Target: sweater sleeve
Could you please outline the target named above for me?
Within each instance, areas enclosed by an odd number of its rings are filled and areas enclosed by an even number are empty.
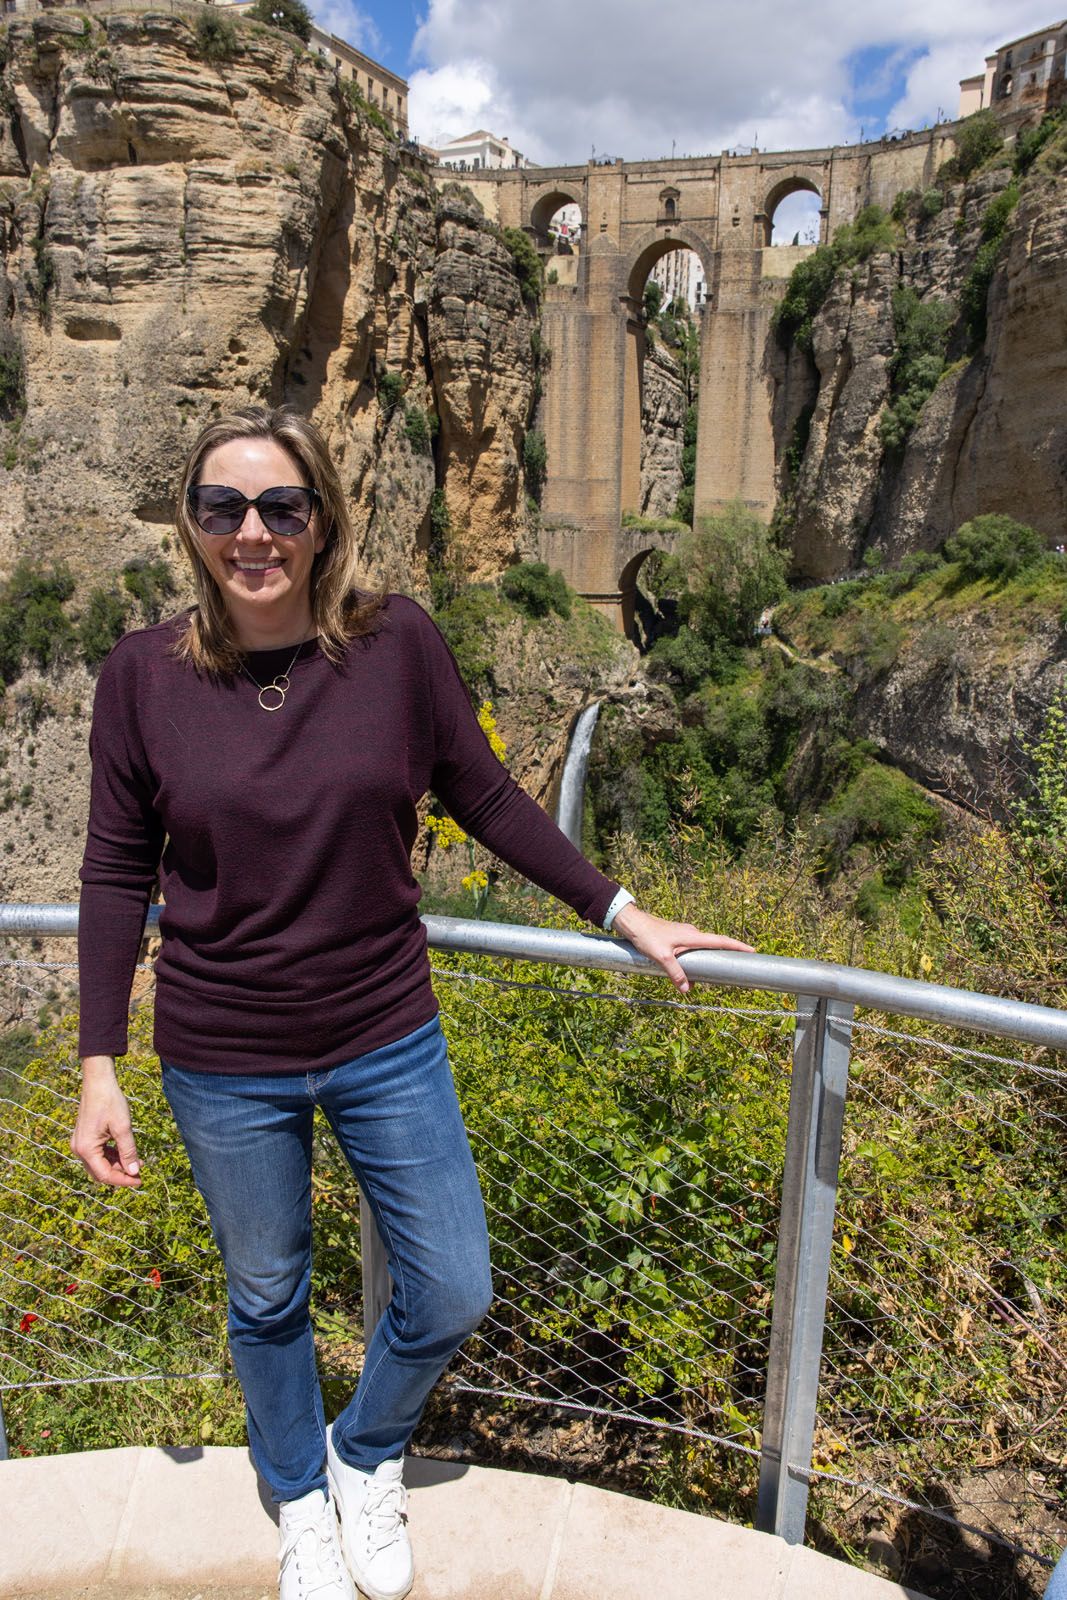
[[[592,866],[536,801],[517,784],[493,752],[480,726],[454,657],[432,619],[421,612],[432,703],[435,760],[431,785],[454,819],[488,849],[535,884],[558,897],[588,921],[600,927],[619,886]]]
[[[127,1051],[129,998],[148,906],[163,848],[164,828],[152,804],[151,774],[136,734],[136,662],[129,644],[121,640],[103,667],[97,685],[90,738],[92,773],[88,832],[82,867],[78,934],[80,1006],[79,1055],[118,1055]]]

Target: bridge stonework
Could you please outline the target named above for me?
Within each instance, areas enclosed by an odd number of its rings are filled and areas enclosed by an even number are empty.
[[[872,202],[888,208],[899,190],[928,188],[938,167],[955,150],[955,123],[894,140],[820,150],[463,174],[491,221],[524,230],[547,252],[550,217],[565,203],[580,206],[583,226],[579,257],[551,257],[561,280],[546,287],[541,337],[549,354],[542,407],[548,466],[543,499],[543,558],[562,569],[571,585],[630,631],[636,574],[648,546],[620,521],[640,504],[641,402],[646,344],[641,312],[644,285],[655,260],[679,246],[694,250],[703,264],[708,290],[701,318],[701,371],[694,510],[699,517],[737,498],[766,518],[774,509],[776,476],[766,355],[773,313],[792,267],[814,247],[771,246],[771,223],[778,202],[800,189],[820,196],[820,243]]]

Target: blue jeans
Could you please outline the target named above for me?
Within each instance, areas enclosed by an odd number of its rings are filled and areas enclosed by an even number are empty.
[[[334,1423],[334,1442],[341,1459],[365,1472],[402,1455],[431,1389],[451,1357],[484,1316],[492,1298],[484,1208],[437,1017],[405,1038],[322,1073],[253,1076],[204,1074],[163,1063],[163,1083],[225,1264],[229,1298],[228,1329],[232,1359],[244,1394],[251,1454],[275,1501],[294,1499],[326,1484],[324,1414],[317,1376],[309,1303],[311,1267],[311,1168],[313,1107],[320,1105],[377,1219],[393,1283],[392,1298],[370,1342],[356,1393]]]
[[[1050,1579],[1049,1584],[1044,1594],[1044,1600],[1067,1600],[1067,1551],[1064,1551]]]

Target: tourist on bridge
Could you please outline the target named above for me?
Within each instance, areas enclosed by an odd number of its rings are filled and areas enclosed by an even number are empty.
[[[352,1577],[369,1600],[400,1600],[414,1581],[402,1478],[403,1454],[434,1382],[491,1303],[488,1237],[475,1171],[451,1079],[410,863],[420,799],[431,788],[466,831],[596,926],[617,929],[687,991],[678,953],[700,947],[747,951],[748,945],[650,915],[584,859],[492,754],[451,654],[430,617],[410,599],[359,590],[355,540],[338,474],[316,429],[291,411],[247,409],[207,425],[188,456],[177,502],[177,530],[192,567],[198,602],[190,611],[122,638],[100,672],[91,734],[92,788],[80,915],[82,1098],[71,1146],[98,1182],[137,1188],[142,1168],[113,1059],[127,1050],[128,997],[156,876],[163,896],[154,1025],[164,1085],[227,1268],[231,1357],[245,1396],[251,1453],[279,1508],[281,1600],[353,1600]],[[309,1316],[312,1121],[320,1105],[376,1217],[393,1281],[392,1299],[371,1338],[355,1395],[326,1429]]]

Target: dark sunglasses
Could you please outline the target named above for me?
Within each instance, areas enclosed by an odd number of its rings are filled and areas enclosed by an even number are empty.
[[[319,497],[315,488],[300,486],[277,486],[266,489],[254,498],[248,498],[232,487],[202,484],[189,487],[187,498],[191,513],[201,530],[211,535],[231,535],[239,529],[249,508],[255,507],[261,521],[270,532],[283,536],[299,536],[307,527]]]

